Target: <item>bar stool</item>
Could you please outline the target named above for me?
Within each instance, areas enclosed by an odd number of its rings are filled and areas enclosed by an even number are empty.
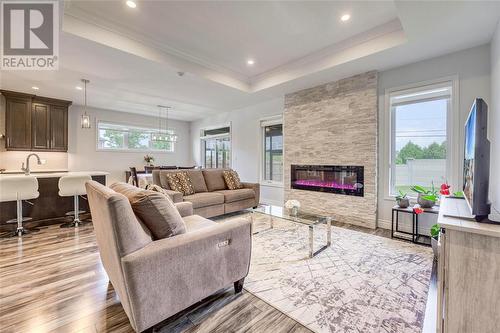
[[[72,196],[74,197],[74,211],[69,212],[65,215],[74,215],[74,219],[73,222],[65,223],[60,226],[61,228],[68,227],[77,227],[83,223],[79,218],[80,214],[86,211],[79,211],[79,199],[81,195],[85,200],[87,199],[82,196],[86,194],[85,182],[91,180],[91,175],[68,175],[60,178],[58,183],[59,191],[59,196],[65,197]]]
[[[33,204],[26,200],[35,199],[39,197],[39,192],[38,190],[39,186],[37,178],[34,176],[14,176],[10,177],[0,177],[0,202],[16,201],[17,209],[17,218],[6,222],[9,223],[17,223],[17,227],[13,236],[21,236],[29,232],[38,231],[40,230],[35,228],[29,229],[23,228],[23,221],[31,220],[31,218],[23,218],[22,205],[24,200],[33,206]]]

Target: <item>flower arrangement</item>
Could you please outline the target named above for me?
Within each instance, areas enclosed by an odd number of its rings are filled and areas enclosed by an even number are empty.
[[[291,210],[291,215],[296,216],[300,207],[300,203],[298,200],[290,199],[292,200],[288,200],[285,204],[285,207],[290,210]]]
[[[152,165],[153,161],[154,161],[154,157],[148,154],[144,156],[144,161],[150,165]]]

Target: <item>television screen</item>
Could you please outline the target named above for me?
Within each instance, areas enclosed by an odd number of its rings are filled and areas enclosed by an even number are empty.
[[[474,207],[473,203],[474,197],[474,173],[475,153],[475,149],[476,141],[475,143],[476,133],[476,105],[474,104],[465,125],[465,145],[464,168],[463,191],[466,198],[470,206]]]

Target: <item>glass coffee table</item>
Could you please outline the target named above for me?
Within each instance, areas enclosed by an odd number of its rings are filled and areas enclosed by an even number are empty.
[[[309,258],[313,257],[327,248],[331,245],[331,227],[332,217],[308,213],[302,213],[300,212],[295,216],[288,213],[287,209],[279,206],[267,205],[263,205],[256,208],[247,209],[251,214],[250,214],[252,221],[252,229],[255,221],[255,214],[265,215],[269,217],[269,228],[252,233],[255,234],[261,233],[270,230],[274,228],[274,223],[273,218],[279,218],[291,222],[308,226],[309,232]],[[314,236],[315,226],[320,224],[326,224],[327,240],[326,245],[324,245],[314,252]]]

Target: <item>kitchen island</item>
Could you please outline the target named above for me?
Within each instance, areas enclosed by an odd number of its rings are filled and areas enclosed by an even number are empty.
[[[92,179],[102,184],[106,185],[106,176],[110,173],[101,171],[79,171],[75,172],[54,170],[55,171],[32,171],[31,175],[37,177],[39,185],[39,197],[33,200],[29,200],[33,205],[23,201],[23,216],[32,218],[32,220],[23,223],[26,228],[54,224],[60,224],[72,218],[65,215],[66,213],[74,210],[73,205],[73,197],[63,197],[59,196],[58,182],[60,177],[67,175],[90,175]],[[9,220],[16,218],[16,202],[0,202],[0,231],[14,231],[16,227],[16,223],[5,223]],[[0,175],[1,178],[20,176],[24,176],[24,173],[17,171],[6,171]],[[88,202],[80,197],[80,210],[89,211]]]

